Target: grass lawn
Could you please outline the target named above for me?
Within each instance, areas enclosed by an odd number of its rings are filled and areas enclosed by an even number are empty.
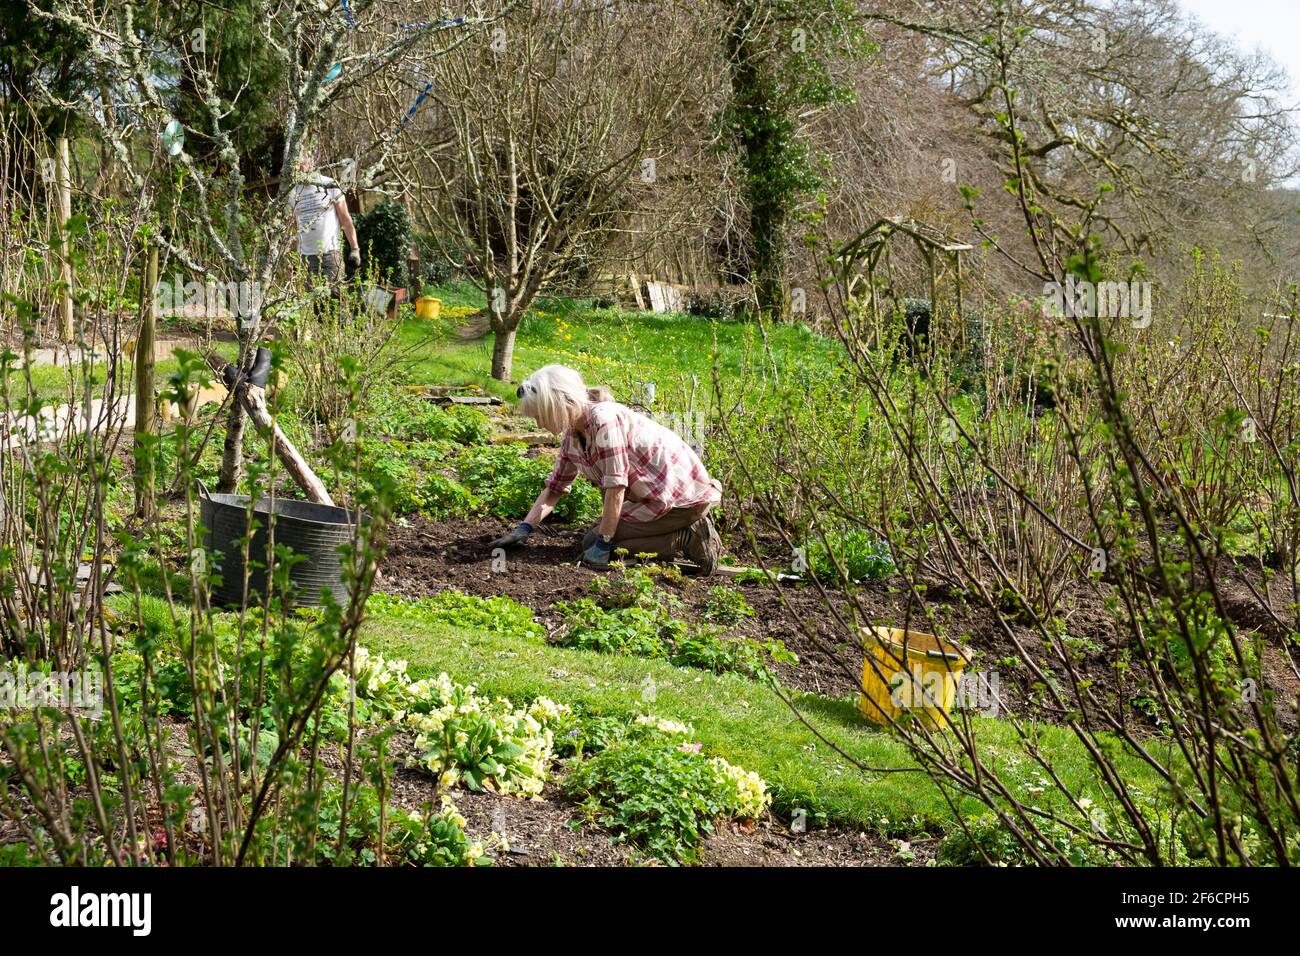
[[[800,368],[825,373],[841,354],[838,344],[818,336],[804,325],[791,324],[761,329],[757,324],[714,320],[682,314],[656,314],[592,308],[583,300],[542,299],[519,327],[512,376],[517,382],[545,364],[562,363],[578,369],[590,383],[606,384],[627,395],[638,382],[655,382],[659,390],[688,393],[693,387],[702,398],[710,393],[715,356],[722,379],[738,379],[744,371],[762,365],[765,352],[771,365],[787,372]],[[432,323],[415,318],[413,310],[405,310],[401,342],[415,357],[407,376],[417,383],[476,384],[500,396],[514,398],[514,387],[490,378],[492,334],[479,341],[463,342],[451,334],[452,323]],[[437,294],[445,306],[485,307],[484,295],[465,283],[442,287]]]
[[[772,690],[745,679],[674,667],[661,662],[568,649],[445,624],[371,614],[361,640],[371,650],[406,659],[416,677],[446,671],[457,681],[474,683],[484,692],[522,702],[541,695],[606,716],[650,713],[692,723],[707,750],[759,773],[772,789],[776,811],[786,817],[795,809],[824,814],[827,820],[894,835],[941,831],[953,825],[952,813],[937,785],[923,772],[863,773],[820,741]],[[902,744],[889,733],[863,724],[850,700],[830,700],[803,693],[795,698],[806,718],[824,736],[867,766],[882,768],[915,767]],[[1011,724],[981,717],[976,721],[985,759],[1032,795],[1040,784],[1040,771],[1028,764]],[[1089,794],[1098,805],[1106,804],[1084,751],[1068,731],[1044,727],[1039,744],[1058,774],[1078,792]],[[1146,767],[1130,760],[1128,779],[1149,797],[1156,794],[1155,778]],[[959,800],[963,814],[980,813],[978,803]]]
[[[71,394],[74,401],[81,401],[85,386],[83,366],[79,364],[71,366],[41,364],[31,367],[31,379],[35,396],[44,401],[58,405],[67,402]],[[130,356],[125,356],[117,372],[121,383],[120,394],[134,393],[135,366]],[[169,378],[179,370],[179,362],[174,358],[157,361],[155,365],[155,380],[160,391],[166,387]],[[108,364],[100,360],[91,366],[91,383],[96,398],[101,394],[99,387],[107,380]],[[11,392],[16,396],[25,396],[24,372],[20,369],[13,369],[8,373]],[[232,362],[238,354],[237,344],[230,342],[216,342],[212,349]]]

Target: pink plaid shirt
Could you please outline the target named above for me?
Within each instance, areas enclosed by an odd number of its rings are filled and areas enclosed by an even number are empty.
[[[605,402],[589,406],[584,418],[586,437],[585,448],[572,428],[564,434],[559,456],[545,487],[565,495],[579,473],[599,488],[626,487],[621,518],[640,523],[659,518],[674,509],[721,501],[721,485],[710,477],[696,453],[674,432],[620,404]]]

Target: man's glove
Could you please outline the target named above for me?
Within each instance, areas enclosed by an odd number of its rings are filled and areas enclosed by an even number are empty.
[[[360,268],[361,262],[361,256],[358,248],[354,248],[349,251],[348,258],[349,263],[355,268]]]
[[[583,552],[582,561],[593,568],[603,569],[608,567],[614,546],[612,542],[606,542],[597,536],[596,541]]]
[[[515,546],[521,543],[535,530],[532,525],[526,522],[520,522],[516,527],[502,536],[490,542],[489,548],[506,548]]]

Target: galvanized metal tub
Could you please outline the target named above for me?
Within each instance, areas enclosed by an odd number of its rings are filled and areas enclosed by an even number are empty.
[[[302,558],[289,569],[292,602],[298,605],[319,606],[326,591],[342,604],[350,597],[343,578],[339,547],[352,541],[358,521],[366,521],[365,513],[308,502],[275,498],[274,503],[264,497],[255,504],[251,516],[256,526],[249,547],[250,569],[248,590],[251,600],[265,593],[268,540],[274,516],[274,545],[291,548],[294,555]],[[243,539],[248,536],[250,525],[249,496],[213,493],[200,489],[201,520],[206,532],[206,544],[211,559],[219,563],[220,584],[212,589],[212,602],[220,606],[240,605],[243,599],[244,567]]]

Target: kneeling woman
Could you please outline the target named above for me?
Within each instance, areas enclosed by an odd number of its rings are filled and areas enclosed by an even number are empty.
[[[519,388],[520,411],[563,440],[553,471],[524,521],[491,546],[507,547],[521,543],[538,527],[580,473],[603,491],[603,516],[584,538],[582,560],[594,567],[606,567],[615,548],[625,550],[631,555],[649,554],[666,561],[681,556],[695,563],[706,576],[716,571],[721,549],[719,538],[707,513],[721,500],[720,484],[709,476],[698,456],[677,434],[642,415],[609,399],[604,389],[588,389],[577,371],[560,365],[547,365],[527,378]]]

